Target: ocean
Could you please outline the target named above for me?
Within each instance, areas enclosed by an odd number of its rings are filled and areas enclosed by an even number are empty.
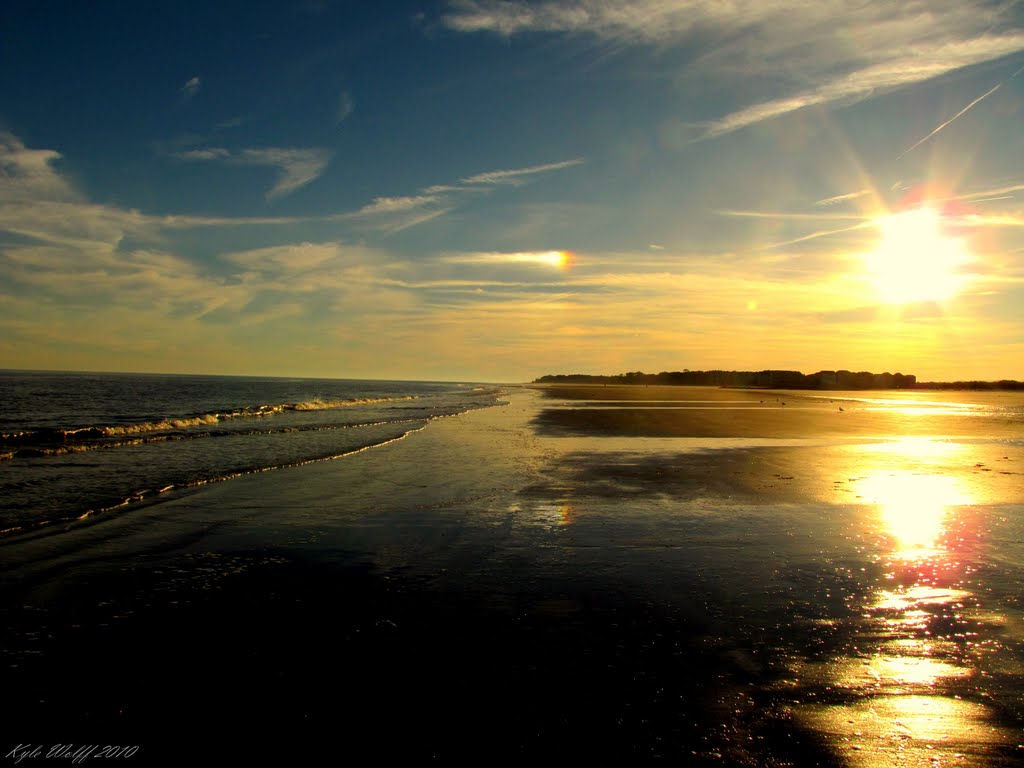
[[[331,459],[400,439],[435,419],[495,404],[497,390],[492,386],[461,383],[74,372],[0,371],[0,536],[24,534],[103,515],[120,514],[169,493],[251,473]]]

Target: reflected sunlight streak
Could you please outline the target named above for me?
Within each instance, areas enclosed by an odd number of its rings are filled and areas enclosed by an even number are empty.
[[[987,704],[967,701],[962,693],[979,672],[973,650],[978,646],[982,620],[968,575],[977,528],[970,510],[985,495],[968,485],[955,470],[964,445],[925,438],[905,438],[857,448],[860,477],[852,478],[866,507],[866,532],[879,535],[876,562],[882,566],[880,580],[865,592],[860,606],[862,627],[853,651],[819,667],[827,690],[840,690],[842,700],[807,702],[795,715],[810,728],[823,736],[844,764],[859,767],[960,765],[991,766],[995,751],[1017,744],[1013,732],[1000,724]],[[812,664],[800,674],[814,677]]]
[[[964,452],[963,444],[940,440],[929,437],[918,437],[914,436],[898,438],[882,444],[871,446],[873,452],[898,456],[912,456],[919,459],[926,459],[948,458]],[[945,403],[917,402],[914,407],[947,406]]]
[[[935,686],[938,681],[950,678],[962,678],[970,675],[970,669],[937,659],[929,658],[925,655],[914,656],[878,654],[868,659],[860,660],[851,659],[846,667],[837,677],[837,683],[846,688],[898,687],[910,689],[922,687],[929,688]]]
[[[851,705],[821,706],[804,713],[802,719],[818,731],[833,736],[838,750],[849,765],[858,768],[879,768],[883,766],[933,766],[945,764],[945,759],[957,757],[956,765],[979,765],[978,756],[979,748],[1007,743],[1006,733],[992,726],[988,710],[984,705],[953,698],[924,695],[874,696]]]
[[[860,491],[866,502],[878,506],[882,524],[889,535],[893,538],[897,557],[904,559],[918,559],[935,553],[944,530],[949,507],[971,504],[973,500],[955,477],[904,471],[879,471],[869,475],[859,482]]]

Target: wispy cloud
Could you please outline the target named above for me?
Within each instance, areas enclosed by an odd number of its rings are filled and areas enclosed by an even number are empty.
[[[473,184],[502,184],[517,185],[523,183],[527,177],[537,174],[560,170],[583,164],[584,159],[573,159],[565,161],[510,170],[502,170],[486,172],[461,179],[462,183]]]
[[[313,181],[321,175],[329,163],[332,155],[330,151],[318,148],[304,149],[278,148],[244,149],[238,158],[242,164],[277,166],[280,172],[278,180],[267,193],[268,200],[285,196]]]
[[[776,94],[704,123],[699,139],[713,138],[815,105],[849,104],[883,92],[925,81],[966,66],[993,60],[1024,50],[1024,31],[1011,3],[992,3],[979,0],[933,0],[927,3],[897,4],[884,0],[833,0],[816,4],[795,0],[555,0],[452,0],[442,22],[450,28],[465,33],[490,33],[507,36],[536,32],[589,37],[611,46],[687,47],[687,77],[747,80],[770,75],[764,86]]]
[[[1001,82],[985,93],[975,99],[962,109],[950,118],[942,123],[928,134],[905,150],[896,158],[899,159],[923,144],[960,117],[976,105],[994,93],[1002,86]]]
[[[819,200],[814,203],[815,206],[824,207],[832,206],[844,202],[852,200],[871,194],[871,190],[863,189],[858,191],[839,195]]]
[[[176,153],[177,158],[190,161],[206,161],[230,159],[232,155],[227,149],[221,148],[204,148],[202,149],[188,150]]]
[[[841,213],[801,212],[783,212],[748,210],[722,209],[714,211],[719,215],[738,217],[757,218],[780,220],[786,219],[799,220],[861,220],[865,217],[857,214]]]
[[[448,213],[454,206],[454,202],[446,196],[435,194],[420,194],[406,196],[376,197],[369,203],[356,210],[331,216],[332,220],[351,222],[359,227],[377,231],[386,234],[393,234],[438,218]]]
[[[221,254],[213,263],[181,255],[162,236],[168,228],[214,225],[232,220],[148,216],[139,212],[76,201],[38,201],[0,204],[0,231],[22,236],[17,240],[0,242],[0,333],[24,349],[35,345],[116,354],[145,354],[149,365],[159,365],[159,356],[188,346],[188,357],[207,355],[212,366],[230,358],[233,338],[245,340],[252,327],[271,334],[282,326],[328,331],[339,324],[338,318],[370,314],[380,318],[410,306],[410,290],[386,285],[388,254],[362,246],[335,242],[303,242]],[[31,323],[24,323],[7,311],[16,306],[22,317],[34,306]],[[124,358],[122,365],[139,364],[140,358]]]
[[[702,24],[716,22],[722,25],[740,24],[745,20],[753,22],[776,13],[779,3],[774,0],[734,3],[725,3],[708,0],[550,0],[544,2],[527,2],[523,0],[454,0],[451,4],[451,11],[444,16],[444,23],[451,28],[463,32],[490,32],[508,36],[531,31],[588,34],[607,39],[652,42],[666,41],[686,34]]]
[[[873,227],[875,223],[871,217],[859,214],[815,212],[806,213],[796,212],[780,212],[749,210],[738,210],[722,209],[714,212],[719,215],[744,218],[765,219],[776,221],[817,221],[821,222],[836,221],[852,221],[857,223],[846,226],[815,230],[789,239],[764,244],[759,250],[770,250],[865,229]],[[818,201],[817,205],[827,205],[847,199],[859,197],[866,192],[858,192]]]
[[[463,192],[470,191],[473,189],[464,185],[440,184],[429,186],[421,190],[422,193],[428,195],[434,195],[440,193]]]
[[[986,36],[940,45],[921,45],[900,55],[893,55],[885,61],[825,80],[816,87],[793,95],[758,103],[734,112],[706,124],[704,133],[697,140],[713,138],[808,107],[836,103],[850,104],[873,96],[934,78],[964,67],[998,58],[1024,49],[1024,34],[1001,36]]]
[[[788,240],[769,244],[764,246],[765,249],[773,249],[805,242],[821,238],[825,238],[854,231],[870,228],[875,226],[874,222],[868,221],[846,227],[828,230],[819,230]]]
[[[335,124],[339,124],[343,122],[351,116],[355,109],[355,103],[350,90],[344,90],[339,96],[337,105],[335,111],[334,120]]]
[[[271,272],[277,274],[292,271],[303,271],[315,268],[337,259],[342,251],[341,244],[336,242],[318,243],[303,242],[284,246],[276,246],[226,253],[220,257],[225,261],[245,269]]]
[[[180,89],[179,91],[183,100],[188,101],[195,97],[201,87],[201,80],[199,76],[194,76],[187,81]]]
[[[26,202],[36,200],[75,200],[78,196],[67,181],[52,165],[63,156],[55,150],[41,150],[29,149],[17,138],[11,134],[0,131],[0,201]]]
[[[489,193],[503,186],[519,186],[529,183],[535,177],[580,165],[585,160],[577,158],[569,160],[515,169],[488,171],[460,179],[458,184],[445,183],[428,186],[411,195],[387,196],[377,197],[356,211],[337,215],[331,218],[353,221],[374,229],[388,233],[398,232],[441,217],[463,204],[468,199]]]
[[[1024,183],[1001,186],[964,194],[952,199],[961,200],[975,200],[979,198],[986,198],[996,196],[1012,195],[1014,193],[1024,191]]]
[[[436,195],[425,195],[390,197],[378,197],[355,212],[355,215],[371,215],[401,213],[413,210],[419,210],[439,202],[441,198]]]
[[[73,261],[78,259],[113,258],[128,239],[152,247],[162,247],[170,233],[199,228],[269,227],[295,223],[300,220],[293,217],[245,217],[233,218],[186,215],[152,215],[126,208],[89,202],[55,164],[62,156],[55,150],[28,149],[18,138],[10,134],[0,133],[0,232],[8,233],[27,243],[21,254],[60,252]],[[2,251],[9,256],[16,251]]]
[[[226,130],[236,128],[242,125],[246,122],[246,118],[242,116],[237,116],[221,121],[215,124],[215,128],[218,130]]]
[[[950,118],[942,123],[924,137],[902,152],[896,159],[900,159],[915,149],[923,144],[970,110],[979,103],[993,94],[998,90],[1007,82],[1014,79],[1024,71],[1024,67],[1020,67],[1004,81],[997,84],[985,93],[973,100],[962,109]]]
[[[0,204],[0,232],[6,232],[43,244],[66,248],[71,254],[78,250],[115,252],[127,238],[150,244],[161,245],[170,233],[198,229],[227,229],[249,227],[271,227],[294,224],[304,220],[296,217],[208,217],[184,215],[151,215],[115,206],[96,204],[75,200],[21,199]]]
[[[256,166],[268,166],[276,168],[279,172],[276,182],[265,194],[268,201],[286,196],[317,179],[327,167],[332,156],[332,151],[320,148],[252,148],[235,151],[220,147],[209,147],[178,152],[173,155],[179,159],[189,161],[216,161],[233,165]]]
[[[515,252],[486,252],[451,254],[441,257],[441,261],[449,263],[462,264],[486,264],[490,265],[519,264],[561,268],[566,266],[570,256],[566,251],[553,251]]]
[[[1003,200],[1014,199],[1014,195],[1001,195],[1003,196],[986,197],[974,199],[971,201],[974,203],[985,203],[999,201]]]

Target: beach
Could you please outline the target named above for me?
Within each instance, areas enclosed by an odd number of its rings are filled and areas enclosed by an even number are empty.
[[[966,393],[864,394],[794,393],[685,387],[508,387],[500,405],[437,418],[395,440],[325,461],[252,473],[174,493],[51,532],[1,542],[4,625],[4,755],[17,745],[139,745],[129,762],[144,765],[266,756],[303,764],[370,753],[382,759],[580,760],[614,766],[656,759],[679,765],[1010,766],[1024,760],[1024,615],[1018,601],[1024,579],[1024,432],[1018,403]]]

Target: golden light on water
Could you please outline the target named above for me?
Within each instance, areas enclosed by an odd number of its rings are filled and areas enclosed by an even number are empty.
[[[948,232],[941,213],[930,207],[922,207],[882,217],[876,221],[881,237],[877,247],[865,256],[865,267],[881,301],[893,304],[947,300],[960,292],[966,280],[961,271],[971,259],[964,239]]]
[[[547,527],[559,527],[573,525],[577,520],[577,509],[570,500],[560,500],[558,501],[537,503],[521,506],[516,504],[510,510],[520,516],[522,520],[527,521],[531,524]]]
[[[938,440],[928,437],[903,437],[870,447],[870,453],[888,456],[908,457],[915,461],[928,460],[950,457],[964,452],[962,444]],[[919,402],[912,402],[912,406],[921,409],[925,409],[933,407],[945,408],[951,404],[940,402]],[[899,401],[891,400],[877,399],[872,401],[878,403],[887,409],[902,412],[899,407]]]
[[[854,489],[860,502],[874,507],[874,528],[887,539],[887,557],[903,561],[920,560],[943,553],[948,526],[955,521],[957,508],[983,502],[976,495],[976,489],[954,468],[966,460],[964,444],[928,438],[909,437],[878,444],[858,447],[856,461],[862,473],[854,480]]]
[[[880,590],[877,594],[875,603],[871,607],[877,610],[900,612],[902,614],[912,614],[919,613],[922,606],[934,606],[951,605],[970,596],[969,592],[953,589],[918,585],[909,588],[894,590]]]
[[[962,678],[970,675],[970,669],[939,659],[931,658],[926,655],[890,655],[880,654],[856,663],[852,663],[837,676],[837,684],[847,688],[900,688],[911,690],[923,687],[931,687],[941,680],[951,678]]]
[[[896,555],[904,559],[914,559],[934,554],[940,542],[951,506],[970,504],[972,500],[955,476],[927,474],[906,470],[885,471],[879,470],[863,478],[858,485],[864,501],[877,506],[884,531],[893,539]]]
[[[979,674],[977,649],[993,618],[981,612],[972,584],[972,562],[979,557],[980,527],[977,506],[990,500],[984,488],[964,477],[963,466],[977,460],[963,444],[931,439],[911,438],[855,447],[851,457],[859,476],[851,479],[862,507],[862,529],[875,549],[871,559],[880,566],[878,581],[859,595],[853,651],[798,670],[801,677],[819,679],[823,690],[837,692],[837,699],[809,701],[795,712],[798,721],[825,738],[841,763],[858,768],[881,768],[885,766],[993,766],[992,756],[1019,743],[1012,730],[999,723],[988,704],[967,700],[971,683]]]
[[[559,523],[562,525],[572,525],[575,521],[575,510],[572,504],[566,502],[559,505]]]
[[[989,747],[1008,743],[1006,733],[992,725],[988,709],[983,705],[956,698],[924,695],[893,695],[873,697],[851,705],[816,707],[802,714],[801,719],[816,730],[829,736],[846,764],[855,768],[878,768],[892,766],[931,768],[942,765],[976,766],[989,764],[983,756]]]

